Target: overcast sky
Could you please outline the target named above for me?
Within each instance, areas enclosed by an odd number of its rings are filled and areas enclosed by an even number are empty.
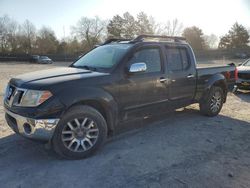
[[[64,34],[63,29],[64,27],[66,35],[70,35],[70,27],[76,24],[79,19],[83,16],[90,17],[98,16],[103,19],[110,19],[116,14],[121,14],[127,11],[131,13],[134,16],[141,11],[153,16],[157,22],[162,22],[176,18],[186,27],[195,25],[201,28],[205,34],[215,34],[218,36],[224,35],[236,21],[250,29],[250,0],[152,0],[124,0],[122,1],[116,0],[40,0],[0,0],[0,17],[6,14],[20,23],[21,23],[26,19],[30,20],[39,29],[42,25],[51,27],[56,33],[57,37],[62,38]]]

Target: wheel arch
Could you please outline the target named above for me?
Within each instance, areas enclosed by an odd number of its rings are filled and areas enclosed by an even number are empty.
[[[204,89],[201,99],[205,99],[207,97],[210,90],[213,86],[219,87],[222,88],[223,92],[223,100],[224,104],[226,101],[228,89],[227,91],[227,84],[225,76],[222,74],[216,74],[212,76],[207,82]]]
[[[74,92],[74,94],[69,97],[65,97],[60,100],[65,102],[64,103],[66,107],[65,111],[62,114],[62,116],[69,110],[73,107],[77,106],[78,105],[86,105],[90,106],[94,108],[101,113],[105,120],[106,120],[108,128],[108,135],[112,135],[115,129],[115,127],[118,121],[118,106],[113,96],[105,91],[101,89],[97,88],[87,88],[89,89],[85,89],[78,92]],[[89,92],[83,92],[87,90]],[[67,94],[63,96],[69,96]]]

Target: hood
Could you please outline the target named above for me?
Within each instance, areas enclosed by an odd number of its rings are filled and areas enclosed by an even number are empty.
[[[23,87],[24,84],[25,86],[30,85],[42,83],[43,83],[43,85],[60,82],[64,82],[70,80],[80,79],[83,78],[96,76],[100,75],[104,75],[106,73],[93,72],[89,70],[82,69],[71,67],[62,67],[58,68],[53,68],[53,69],[37,71],[20,75],[12,79],[11,79],[10,83],[18,87]]]
[[[250,74],[250,66],[240,66],[236,68],[239,70],[237,71],[242,72],[249,72]]]

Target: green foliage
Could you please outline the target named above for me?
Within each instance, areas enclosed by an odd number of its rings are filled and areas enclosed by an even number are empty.
[[[122,38],[123,33],[124,35],[124,30],[123,25],[124,21],[122,17],[118,15],[114,16],[107,26],[107,29],[110,36],[118,38]]]
[[[136,28],[136,33],[137,35],[144,34],[154,34],[154,22],[153,24],[152,19],[149,18],[146,13],[142,12],[141,12],[137,15]]]
[[[119,38],[133,38],[137,35],[144,34],[153,34],[154,32],[154,22],[148,17],[146,13],[142,12],[140,12],[137,16],[137,18],[134,18],[128,11],[121,16],[120,15],[116,15],[110,20],[108,26],[107,24],[108,35],[111,39],[112,37]]]
[[[241,49],[242,48],[246,48],[248,47],[249,39],[249,35],[247,30],[243,25],[239,24],[236,22],[229,31],[228,34],[227,34],[220,39],[219,48],[223,48],[228,49],[237,48]]]

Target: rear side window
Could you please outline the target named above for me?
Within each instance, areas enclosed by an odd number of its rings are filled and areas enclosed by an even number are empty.
[[[184,48],[178,48],[166,47],[166,53],[168,65],[168,69],[172,71],[180,71],[188,69],[189,65],[189,60],[186,49]]]
[[[140,50],[135,53],[129,62],[129,66],[130,65],[134,63],[138,63],[143,62],[147,65],[147,69],[146,72],[148,73],[157,72],[161,71],[161,65],[160,50],[157,48],[145,48]]]

